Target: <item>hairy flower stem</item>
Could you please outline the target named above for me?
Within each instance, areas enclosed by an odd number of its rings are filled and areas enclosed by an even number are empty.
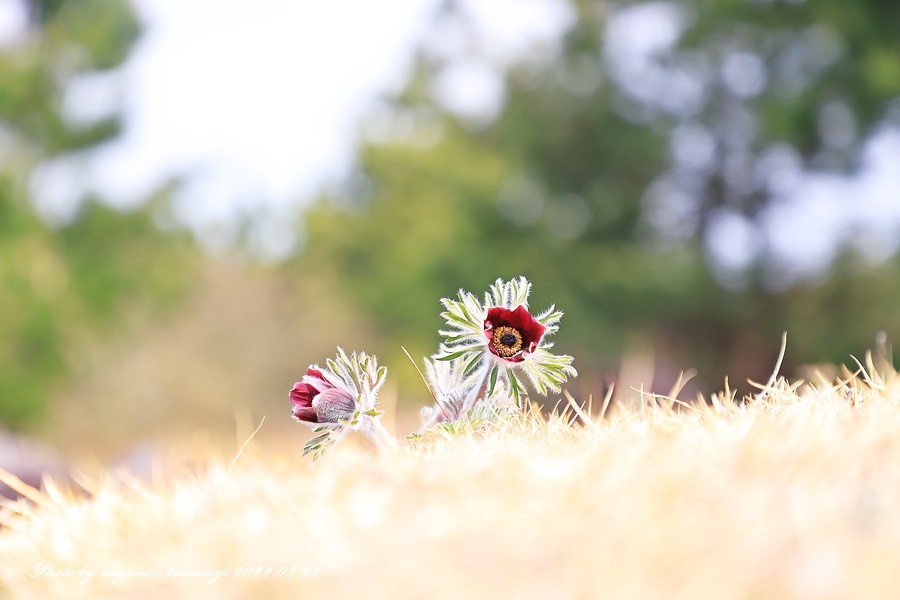
[[[357,430],[368,438],[378,450],[380,452],[395,450],[399,447],[397,440],[385,429],[379,418],[370,416],[362,415],[357,426]]]
[[[483,373],[480,384],[476,387],[472,387],[472,392],[467,396],[463,404],[461,414],[465,414],[472,409],[479,399],[486,399],[492,368],[490,361],[486,361],[482,369]]]

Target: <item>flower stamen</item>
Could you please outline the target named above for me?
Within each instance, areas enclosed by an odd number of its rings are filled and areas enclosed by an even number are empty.
[[[501,358],[509,358],[515,355],[521,350],[523,342],[522,335],[517,329],[509,326],[502,325],[494,328],[493,333],[492,344],[494,349]]]

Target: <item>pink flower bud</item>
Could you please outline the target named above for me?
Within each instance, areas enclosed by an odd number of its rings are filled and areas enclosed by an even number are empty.
[[[295,383],[290,393],[290,398],[293,405],[292,413],[295,420],[308,423],[336,424],[343,420],[348,420],[352,418],[356,409],[355,397],[346,390],[331,383],[321,371],[311,366],[304,377],[299,382]]]

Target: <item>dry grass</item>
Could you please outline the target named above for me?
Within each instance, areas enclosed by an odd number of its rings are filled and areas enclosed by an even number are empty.
[[[666,398],[644,397],[636,408],[570,424],[573,412],[545,420],[532,413],[511,422],[475,427],[454,436],[433,435],[378,458],[355,446],[338,447],[316,464],[299,460],[300,438],[288,453],[256,448],[234,462],[214,460],[196,473],[148,485],[119,476],[84,483],[94,497],[80,500],[48,487],[43,493],[27,489],[33,500],[7,506],[0,535],[0,592],[15,598],[301,597],[430,598],[484,597],[571,598],[892,598],[900,594],[900,510],[900,384],[893,370],[870,362],[865,369],[834,382],[803,383],[772,379],[757,398],[738,403],[726,392],[706,404],[684,405]],[[169,575],[171,564],[179,570],[228,571],[223,577]],[[73,574],[31,577],[44,560]],[[272,568],[267,577],[235,577],[237,568]],[[152,576],[115,578],[103,571],[149,571]],[[87,563],[96,573],[86,582],[80,572]],[[277,577],[281,568],[296,568],[293,577]]]

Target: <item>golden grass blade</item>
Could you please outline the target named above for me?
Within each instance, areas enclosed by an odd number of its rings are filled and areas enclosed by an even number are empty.
[[[259,425],[253,432],[249,437],[243,444],[227,468],[226,473],[229,473],[240,457],[245,449],[263,425],[265,421],[265,417],[264,415]]]
[[[786,351],[787,335],[786,331],[783,333],[780,351],[774,368],[765,386],[761,386],[753,382],[748,382],[764,391],[772,389],[778,378]]]
[[[401,346],[401,349],[404,353],[419,375],[424,385],[436,404],[444,413],[445,417],[449,418],[449,417],[441,406],[441,404],[438,400],[436,395],[430,386],[426,378],[417,365],[405,347]]]
[[[16,476],[0,467],[0,481],[24,497],[38,505],[43,506],[48,506],[52,504],[49,498],[38,489],[24,482]]]
[[[575,400],[567,390],[564,390],[563,393],[569,405],[577,415],[581,418],[584,423],[594,431],[598,431],[598,428],[594,424],[590,415],[586,413],[583,409]]]
[[[615,389],[615,384],[611,384],[604,398],[600,413],[599,412],[598,420],[602,420],[606,415],[612,399]]]
[[[72,502],[74,498],[71,493],[67,493],[50,477],[45,475],[42,479],[42,487],[44,492],[51,501],[60,506],[66,505]]]
[[[677,404],[700,414],[704,414],[704,411],[699,410],[696,406],[688,402],[683,401],[673,397],[647,392],[640,392],[643,394],[657,400],[664,400],[670,403],[670,406]],[[665,410],[665,406],[660,405],[662,409]],[[640,391],[639,389],[634,391]]]
[[[666,396],[669,398],[674,399],[678,397],[685,385],[693,379],[697,375],[697,371],[694,369],[690,369],[687,371],[680,371],[678,377]]]

